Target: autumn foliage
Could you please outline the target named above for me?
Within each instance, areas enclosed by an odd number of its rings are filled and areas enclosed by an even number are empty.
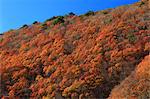
[[[140,63],[132,74],[128,77],[118,86],[113,89],[110,95],[109,99],[117,99],[115,98],[121,99],[126,98],[130,99],[134,98],[145,99],[149,99],[150,97],[150,91],[149,93],[150,89],[149,83],[150,73],[150,55],[149,55],[145,57]]]
[[[0,87],[0,97],[6,99],[4,98],[17,99],[26,99],[30,98],[37,99],[49,99],[53,98],[60,99],[67,98],[78,99],[83,99],[106,98],[108,97],[112,89],[122,81],[134,71],[135,67],[149,54],[150,48],[150,10],[148,6],[148,0],[144,0],[139,2],[132,5],[123,6],[113,9],[109,9],[101,11],[95,12],[90,11],[87,14],[78,16],[72,13],[66,16],[60,16],[49,19],[43,23],[35,22],[31,25],[25,25],[19,29],[6,32],[2,35],[0,35],[0,74],[1,78]]]

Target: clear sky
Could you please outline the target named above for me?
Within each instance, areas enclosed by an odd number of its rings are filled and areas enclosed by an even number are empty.
[[[16,29],[20,27],[24,24],[31,24],[35,21],[37,21],[42,22],[49,18],[53,16],[60,15],[64,15],[70,12],[74,12],[76,14],[83,14],[90,10],[96,11],[109,8],[113,8],[118,6],[127,4],[131,4],[140,0],[0,0],[0,33],[7,31],[11,29]]]

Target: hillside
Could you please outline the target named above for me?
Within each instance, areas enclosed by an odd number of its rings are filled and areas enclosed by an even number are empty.
[[[1,78],[0,85],[0,98],[7,99],[71,99],[103,99],[107,98],[112,99],[119,99],[126,98],[133,99],[132,94],[135,90],[134,98],[149,99],[150,89],[148,84],[150,75],[147,71],[150,71],[149,65],[150,39],[150,13],[149,0],[143,0],[131,5],[121,6],[113,9],[109,9],[95,12],[90,11],[83,15],[76,15],[73,13],[63,16],[55,16],[42,23],[36,21],[31,25],[24,25],[18,29],[9,31],[0,36],[0,74]],[[141,94],[135,91],[139,91],[143,92],[141,88],[143,89],[146,94]],[[129,91],[129,97],[124,93]],[[138,84],[138,81],[134,83],[135,79],[140,81]],[[130,85],[133,90],[130,90]]]
[[[142,61],[137,67],[133,73],[123,81],[120,85],[113,89],[109,98],[110,99],[123,99],[125,98],[132,99],[130,98],[134,99],[132,98],[141,99],[149,99],[150,97],[150,55],[146,56]]]

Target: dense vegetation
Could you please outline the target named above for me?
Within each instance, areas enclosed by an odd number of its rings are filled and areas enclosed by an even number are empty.
[[[14,99],[26,99],[30,98],[41,99],[49,99],[53,98],[60,99],[67,98],[78,99],[83,99],[90,98],[88,99],[103,98],[108,98],[110,93],[112,89],[122,81],[134,71],[135,67],[149,54],[150,48],[150,10],[148,6],[148,0],[143,0],[131,5],[121,6],[117,8],[113,9],[109,9],[101,11],[95,12],[90,11],[84,15],[77,16],[73,12],[65,16],[56,16],[49,19],[42,23],[36,21],[31,25],[24,25],[19,29],[15,30],[11,30],[7,32],[0,36],[0,74],[1,78],[0,87],[0,97]],[[113,97],[116,91],[113,91],[110,98],[115,99]],[[134,94],[134,97],[139,97],[140,94]],[[126,98],[125,95],[120,97]],[[140,76],[143,77],[150,77],[148,76]],[[126,80],[125,83],[129,83]],[[146,90],[150,91],[150,89]]]
[[[150,85],[149,87],[150,83],[150,54],[148,57],[147,55],[137,67],[133,73],[132,71],[132,74],[123,81],[120,85],[113,89],[109,98],[110,99],[115,99],[117,97],[120,99],[129,98],[127,99],[132,99],[136,98],[141,99],[149,99],[150,97]]]

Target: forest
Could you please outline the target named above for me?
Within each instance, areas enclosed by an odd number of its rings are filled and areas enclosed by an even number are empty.
[[[107,99],[150,99],[150,54],[149,56],[150,48],[150,13],[149,0],[143,0],[133,4],[121,6],[116,8],[93,12],[95,11],[90,11],[82,15],[77,15],[72,12],[63,16],[55,16],[41,23],[37,21],[30,25],[25,24],[18,29],[12,29],[0,35],[0,98],[5,99]]]

